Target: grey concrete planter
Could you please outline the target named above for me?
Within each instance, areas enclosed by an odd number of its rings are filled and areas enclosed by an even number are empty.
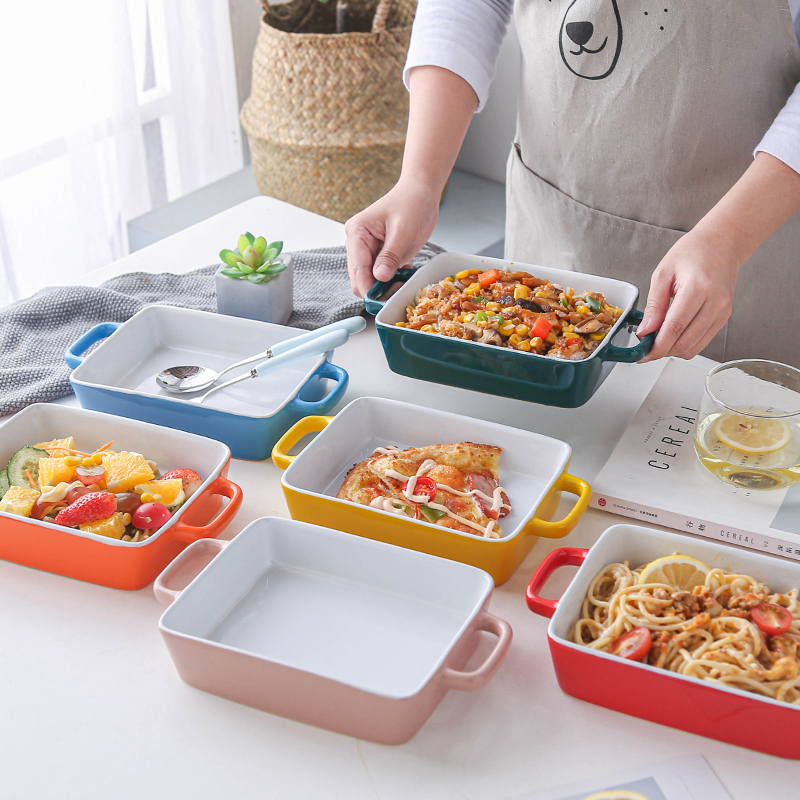
[[[291,314],[293,306],[293,260],[290,254],[282,254],[278,259],[287,264],[287,269],[278,275],[274,280],[259,284],[255,284],[245,279],[234,279],[220,273],[226,266],[221,264],[215,276],[215,283],[218,313],[227,315],[247,318],[279,324],[286,324]]]

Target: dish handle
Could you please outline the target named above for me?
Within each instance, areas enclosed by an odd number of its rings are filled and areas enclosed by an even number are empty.
[[[416,270],[412,268],[399,268],[394,277],[389,281],[377,281],[367,292],[364,299],[366,311],[373,315],[377,315],[384,305],[386,301],[378,299],[397,282],[405,282],[413,276]]]
[[[283,470],[287,469],[296,456],[287,453],[305,436],[311,433],[322,431],[332,420],[333,416],[325,416],[315,415],[303,418],[290,427],[276,443],[273,448],[271,456],[273,462],[278,468]]]
[[[326,360],[312,375],[309,380],[317,378],[334,380],[335,384],[329,393],[320,400],[312,401],[301,400],[300,393],[291,401],[290,406],[306,415],[312,415],[324,412],[336,406],[346,390],[349,382],[349,374],[342,368]]]
[[[582,479],[565,472],[563,472],[556,480],[551,491],[555,493],[563,491],[578,496],[578,500],[570,511],[561,521],[548,521],[540,519],[534,516],[524,528],[527,534],[549,538],[562,538],[572,531],[588,507],[592,492],[590,485]]]
[[[652,347],[658,331],[654,331],[645,336],[633,347],[625,348],[609,344],[598,351],[598,356],[605,361],[632,363],[638,362],[648,354]],[[643,312],[634,308],[628,314],[623,321],[622,326],[637,326],[643,321]]]
[[[203,494],[227,497],[230,501],[215,518],[206,526],[191,526],[178,519],[174,525],[168,529],[167,534],[176,540],[193,543],[202,538],[215,538],[226,528],[240,508],[242,501],[242,491],[239,486],[220,475],[204,490]]]
[[[169,606],[180,594],[182,589],[171,588],[170,583],[180,573],[184,575],[183,583],[188,585],[210,561],[228,544],[228,540],[202,539],[193,543],[172,560],[156,579],[153,586],[155,597],[164,605]],[[203,567],[197,569],[199,562],[203,562]],[[188,582],[185,577],[191,573],[191,577]]]
[[[480,614],[476,620],[476,630],[488,632],[498,637],[498,641],[482,665],[471,671],[463,671],[445,667],[442,673],[442,682],[449,688],[470,691],[482,688],[493,676],[499,667],[510,646],[512,638],[512,630],[510,625],[504,620],[484,610]]]
[[[83,354],[94,344],[108,337],[112,334],[120,327],[121,323],[104,322],[95,326],[85,333],[65,351],[65,361],[71,369],[75,369],[83,362],[84,358]]]
[[[551,618],[555,612],[559,601],[541,597],[539,593],[553,573],[558,569],[565,566],[581,566],[589,552],[589,548],[578,548],[562,547],[551,551],[542,562],[534,574],[526,590],[526,601],[531,611],[547,618]]]

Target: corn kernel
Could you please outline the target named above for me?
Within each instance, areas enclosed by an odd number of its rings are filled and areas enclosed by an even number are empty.
[[[510,336],[508,340],[511,344],[517,345],[521,340],[521,336],[515,333]]]
[[[467,295],[475,295],[479,293],[481,289],[480,284],[476,282],[471,284],[464,290]]]
[[[84,458],[80,456],[68,456],[63,459],[65,466],[72,467],[76,467],[82,464]]]
[[[463,270],[455,274],[455,278],[458,280],[461,280],[466,277],[470,274],[470,270]]]
[[[405,327],[408,325],[404,322],[397,322],[396,325],[398,327]]]
[[[590,313],[590,309],[585,305],[581,305],[577,306],[576,311],[581,314],[588,314]]]
[[[123,525],[128,526],[131,522],[132,518],[130,514],[126,513],[124,513],[122,517],[122,521]]]
[[[535,293],[536,298],[537,297],[546,297],[546,293],[543,291],[539,291]]]
[[[545,339],[545,341],[549,343],[549,344],[553,344],[557,341],[557,337],[555,333],[551,328],[551,330],[547,335]]]
[[[100,452],[92,455],[92,460],[95,466],[101,465],[103,460],[104,452]]]
[[[565,332],[573,332],[574,330],[574,325],[570,324],[565,324],[567,325],[563,325],[562,330]]]
[[[508,323],[501,325],[498,329],[502,336],[509,337],[514,333],[515,327],[512,323]]]
[[[464,322],[470,322],[474,320],[475,314],[473,313],[466,313],[461,315],[461,321]]]
[[[576,339],[580,338],[580,335],[576,333],[572,332],[566,332],[563,334],[564,338],[572,339]]]
[[[149,493],[145,492],[146,493],[142,493],[141,497],[142,503],[145,503],[154,502],[154,496]]]
[[[486,305],[487,310],[496,313],[500,311],[502,307],[498,303],[494,302],[487,302]]]
[[[542,346],[542,341],[541,337],[534,337],[530,340],[532,348],[536,349],[540,349]]]
[[[530,291],[528,287],[523,284],[518,284],[514,290],[514,299],[527,299],[529,295]]]
[[[426,324],[421,327],[420,330],[424,332],[433,332],[433,326],[430,324]]]
[[[527,352],[531,351],[531,340],[523,340],[517,345],[517,349]]]
[[[596,341],[600,341],[604,339],[606,335],[606,332],[600,331],[590,334],[591,339]]]
[[[521,336],[527,334],[529,329],[527,325],[521,324],[516,326],[515,333]]]
[[[81,463],[82,467],[90,468],[96,466],[95,462],[91,456],[84,458]]]
[[[471,275],[476,275],[481,274],[482,270],[478,269],[471,269],[466,272]]]

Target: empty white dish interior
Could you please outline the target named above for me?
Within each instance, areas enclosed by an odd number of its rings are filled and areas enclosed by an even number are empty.
[[[125,393],[163,398],[173,403],[184,404],[203,392],[177,395],[159,387],[154,379],[158,373],[173,366],[198,365],[218,371],[270,347],[275,343],[304,334],[304,330],[247,319],[169,306],[149,306],[136,314],[87,356],[71,377],[81,384],[111,389]],[[325,355],[308,358],[263,377],[252,379],[214,393],[203,403],[203,407],[259,418],[272,416],[294,398],[313,371],[321,365]],[[260,362],[255,361],[223,376],[221,383],[246,373]]]
[[[632,569],[662,557],[678,553],[696,558],[711,568],[720,568],[754,577],[775,592],[785,592],[800,586],[800,564],[782,561],[774,557],[722,544],[712,540],[625,524],[609,527],[592,547],[586,559],[560,600],[549,626],[549,635],[561,644],[584,651],[586,648],[572,641],[572,628],[581,616],[581,607],[589,586],[594,577],[609,564],[628,562]],[[789,704],[714,682],[700,681],[704,684],[745,697],[760,699],[786,708]],[[633,668],[644,669],[694,682],[700,680],[637,662],[626,660],[624,664]],[[620,662],[619,658],[599,650],[591,650],[596,656]]]
[[[133,547],[148,544],[170,527],[212,481],[217,478],[230,455],[229,448],[220,442],[196,435],[103,413],[55,404],[34,404],[17,413],[0,427],[0,468],[4,468],[12,455],[21,447],[73,436],[76,449],[89,453],[112,440],[111,450],[119,452],[125,450],[140,453],[147,459],[156,462],[161,473],[178,468],[189,468],[195,470],[203,480],[201,487],[158,532],[143,542],[131,543],[70,528],[70,532],[76,535],[95,539],[110,545]],[[63,532],[65,528],[27,518],[31,524],[55,528]],[[20,518],[0,512],[0,517]]]
[[[349,503],[335,498],[349,470],[357,463],[367,458],[379,447],[394,445],[401,449],[465,441],[502,447],[499,463],[499,479],[511,502],[511,513],[500,520],[503,540],[485,539],[489,542],[502,541],[517,534],[533,515],[558,476],[564,471],[571,456],[571,447],[564,442],[532,432],[481,420],[383,398],[365,397],[354,400],[335,416],[324,431],[317,435],[295,459],[281,478],[289,488],[305,493],[330,497],[333,502]],[[370,509],[377,514],[396,516],[378,509]],[[437,529],[443,529],[429,522],[416,521]]]
[[[573,287],[577,292],[589,291],[602,293],[608,303],[623,309],[623,314],[601,344],[610,341],[626,316],[633,309],[638,298],[638,289],[630,283],[605,277],[553,268],[473,255],[465,255],[453,253],[444,253],[434,257],[403,285],[385,304],[376,317],[376,323],[393,326],[406,320],[406,307],[415,305],[416,296],[420,290],[449,276],[466,269],[521,271],[529,272],[535,277],[566,287]],[[491,349],[495,346],[476,342],[469,344]],[[528,357],[532,354],[513,350],[523,357]],[[597,352],[598,347],[589,357]]]
[[[473,567],[367,539],[287,519],[261,518],[250,524],[217,556],[161,616],[161,629],[248,654],[390,698],[410,697],[418,693],[430,680],[481,608],[494,587],[491,576]]]

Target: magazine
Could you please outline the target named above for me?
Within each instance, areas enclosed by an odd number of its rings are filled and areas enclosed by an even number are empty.
[[[587,780],[553,789],[516,796],[511,800],[730,800],[730,796],[703,757],[698,754],[660,764],[638,768],[614,775]]]
[[[671,358],[592,485],[591,506],[629,517],[800,561],[800,484],[770,491],[756,491],[730,485],[710,474],[700,463],[695,451],[693,438],[698,406],[704,390],[705,375],[713,362],[703,359],[696,363]]]

